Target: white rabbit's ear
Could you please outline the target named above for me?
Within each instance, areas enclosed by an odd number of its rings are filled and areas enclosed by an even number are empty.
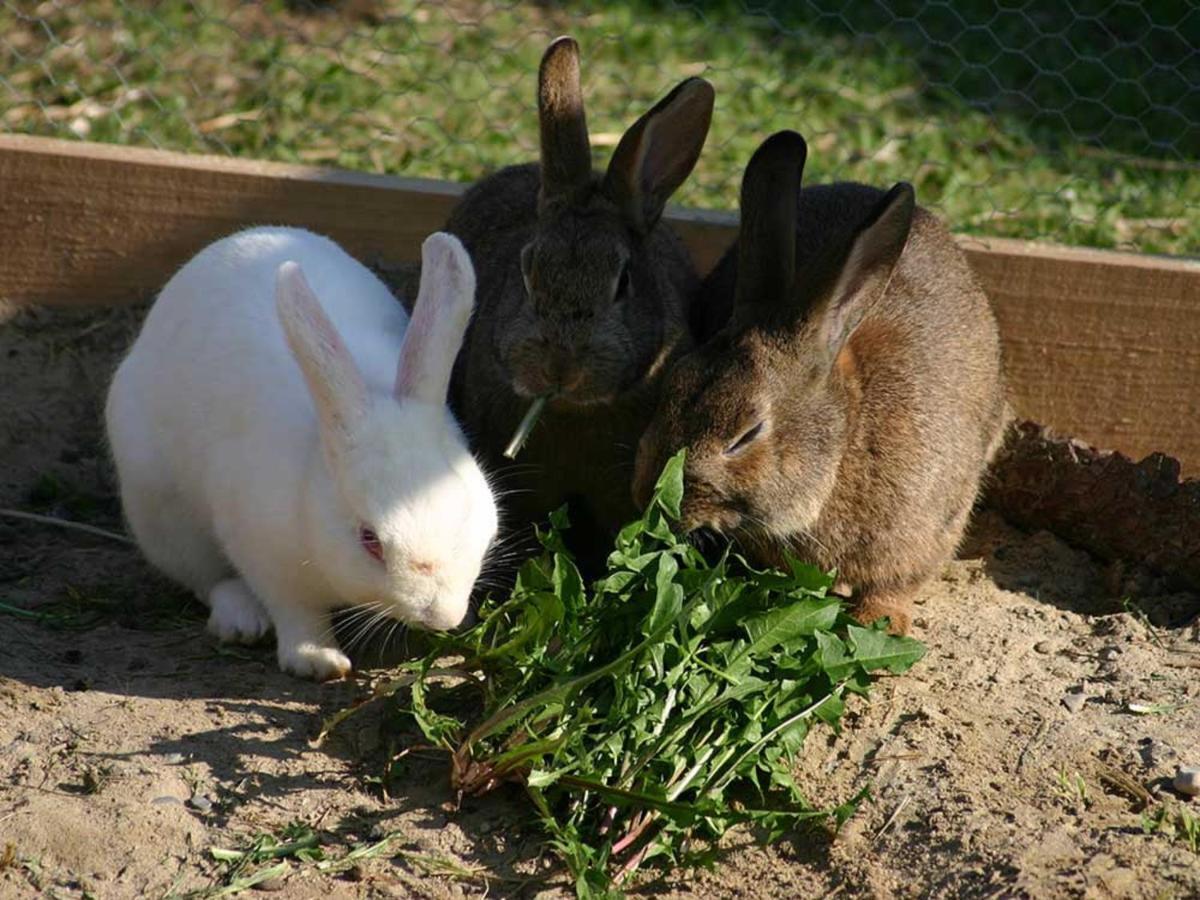
[[[401,351],[395,386],[396,397],[401,400],[412,399],[435,404],[445,404],[447,398],[453,366],[474,306],[475,290],[475,272],[468,253],[456,237],[438,231],[427,238],[422,247],[422,265],[418,295]]]
[[[364,380],[346,346],[308,284],[299,263],[288,261],[279,266],[276,281],[276,308],[288,344],[302,371],[319,418],[323,447],[333,463],[351,440],[352,432],[368,411],[370,401]]]

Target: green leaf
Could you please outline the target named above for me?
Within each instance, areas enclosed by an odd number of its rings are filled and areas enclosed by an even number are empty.
[[[895,674],[902,674],[925,655],[925,647],[913,638],[893,636],[881,631],[852,625],[846,627],[853,654],[854,661],[868,671],[885,669]]]
[[[643,630],[647,634],[658,631],[678,616],[682,608],[684,597],[683,588],[674,580],[678,572],[678,564],[674,557],[665,553],[659,555],[655,581],[655,602],[650,615]]]
[[[561,607],[567,609],[576,609],[582,604],[584,593],[584,587],[579,571],[569,556],[557,552],[554,557],[554,564],[552,580],[553,593],[561,600]]]
[[[679,520],[681,513],[681,507],[684,489],[684,471],[686,451],[681,450],[669,459],[655,486],[651,507],[657,505],[673,520]]]
[[[818,665],[832,680],[839,681],[845,677],[855,668],[855,663],[845,643],[836,635],[831,632],[817,631],[814,636],[817,646],[816,660]]]
[[[562,773],[557,771],[552,771],[534,768],[529,773],[526,779],[527,786],[533,788],[539,788],[548,787],[558,780]]]
[[[839,610],[839,604],[835,599],[823,600],[802,600],[756,616],[745,622],[743,626],[752,643],[740,655],[759,654],[777,647],[789,645],[798,638],[811,636],[819,630],[827,630],[833,626]]]
[[[716,860],[716,843],[733,824],[754,821],[772,839],[812,817],[845,820],[856,801],[829,810],[811,809],[794,780],[792,763],[812,729],[840,727],[847,693],[867,694],[874,670],[902,671],[922,656],[920,644],[852,623],[839,600],[826,596],[832,575],[792,559],[784,570],[758,570],[728,550],[713,564],[675,532],[684,484],[682,452],[669,461],[644,516],[623,528],[598,580],[587,586],[562,537],[567,515],[560,509],[539,534],[543,551],[522,565],[510,596],[482,602],[477,626],[462,634],[428,634],[430,653],[423,659],[403,664],[375,696],[394,698],[423,737],[453,754],[451,786],[462,793],[479,793],[512,781],[524,784],[550,846],[571,873],[578,896],[601,897],[614,892],[611,871],[631,859],[661,858],[677,865]],[[288,851],[299,857],[322,852],[315,847]],[[744,805],[757,794],[762,809]],[[245,866],[248,857],[224,863]],[[329,719],[327,731],[345,716]]]

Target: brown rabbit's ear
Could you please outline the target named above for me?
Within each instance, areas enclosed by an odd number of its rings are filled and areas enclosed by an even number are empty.
[[[541,191],[543,200],[570,193],[586,184],[591,176],[590,148],[580,81],[579,47],[575,40],[567,35],[556,39],[545,52],[539,68],[538,104],[541,150]]]
[[[790,302],[794,290],[797,205],[802,173],[806,160],[807,146],[802,136],[792,131],[781,131],[767,138],[754,153],[743,175],[740,206],[741,221],[738,240],[738,272],[735,293],[735,309],[767,304],[772,305]]]
[[[915,191],[909,183],[901,182],[896,184],[878,204],[854,238],[830,289],[814,311],[814,319],[819,322],[818,332],[831,354],[835,356],[889,283],[895,266],[908,240],[915,209]]]
[[[710,126],[714,100],[714,89],[705,79],[694,77],[682,82],[632,125],[622,136],[606,172],[603,190],[617,203],[630,225],[640,234],[647,234],[657,222],[667,201],[692,171],[702,149]]]

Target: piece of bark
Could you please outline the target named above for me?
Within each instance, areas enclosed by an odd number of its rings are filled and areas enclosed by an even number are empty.
[[[1117,452],[1098,450],[1078,441],[1056,437],[1044,427],[1027,421],[1014,425],[1006,443],[993,463],[983,501],[1015,525],[1027,529],[1043,529],[1104,559],[1133,561],[1179,578],[1193,588],[1200,589],[1200,480],[1180,480],[1180,462],[1162,453],[1154,453],[1137,463]]]

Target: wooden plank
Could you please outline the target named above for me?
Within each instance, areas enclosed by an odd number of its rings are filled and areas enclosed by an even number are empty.
[[[987,290],[999,322],[1010,388],[1017,413],[1102,448],[1116,449],[1136,459],[1158,450],[1179,458],[1187,475],[1200,475],[1200,262],[1084,249],[1049,247],[1029,242],[963,240],[972,263]]]
[[[203,244],[250,224],[295,224],[326,233],[364,261],[416,261],[423,237],[440,227],[464,188],[450,183],[236,159],[192,156],[159,151],[0,134],[0,303],[72,306],[114,304],[144,299]],[[1200,473],[1200,261],[1160,258],[1007,240],[960,239],[992,300],[1000,324],[1012,393],[1019,414],[1133,457],[1161,449],[1181,459],[1187,473]],[[670,209],[668,215],[688,243],[701,270],[707,270],[734,238],[737,217],[727,213]]]
[[[464,187],[425,179],[398,178],[302,166],[0,134],[0,299],[10,302],[73,306],[126,303],[141,299],[161,286],[174,270],[207,243],[246,226],[265,223],[303,226],[329,235],[361,259],[417,260],[422,239],[443,223]]]

